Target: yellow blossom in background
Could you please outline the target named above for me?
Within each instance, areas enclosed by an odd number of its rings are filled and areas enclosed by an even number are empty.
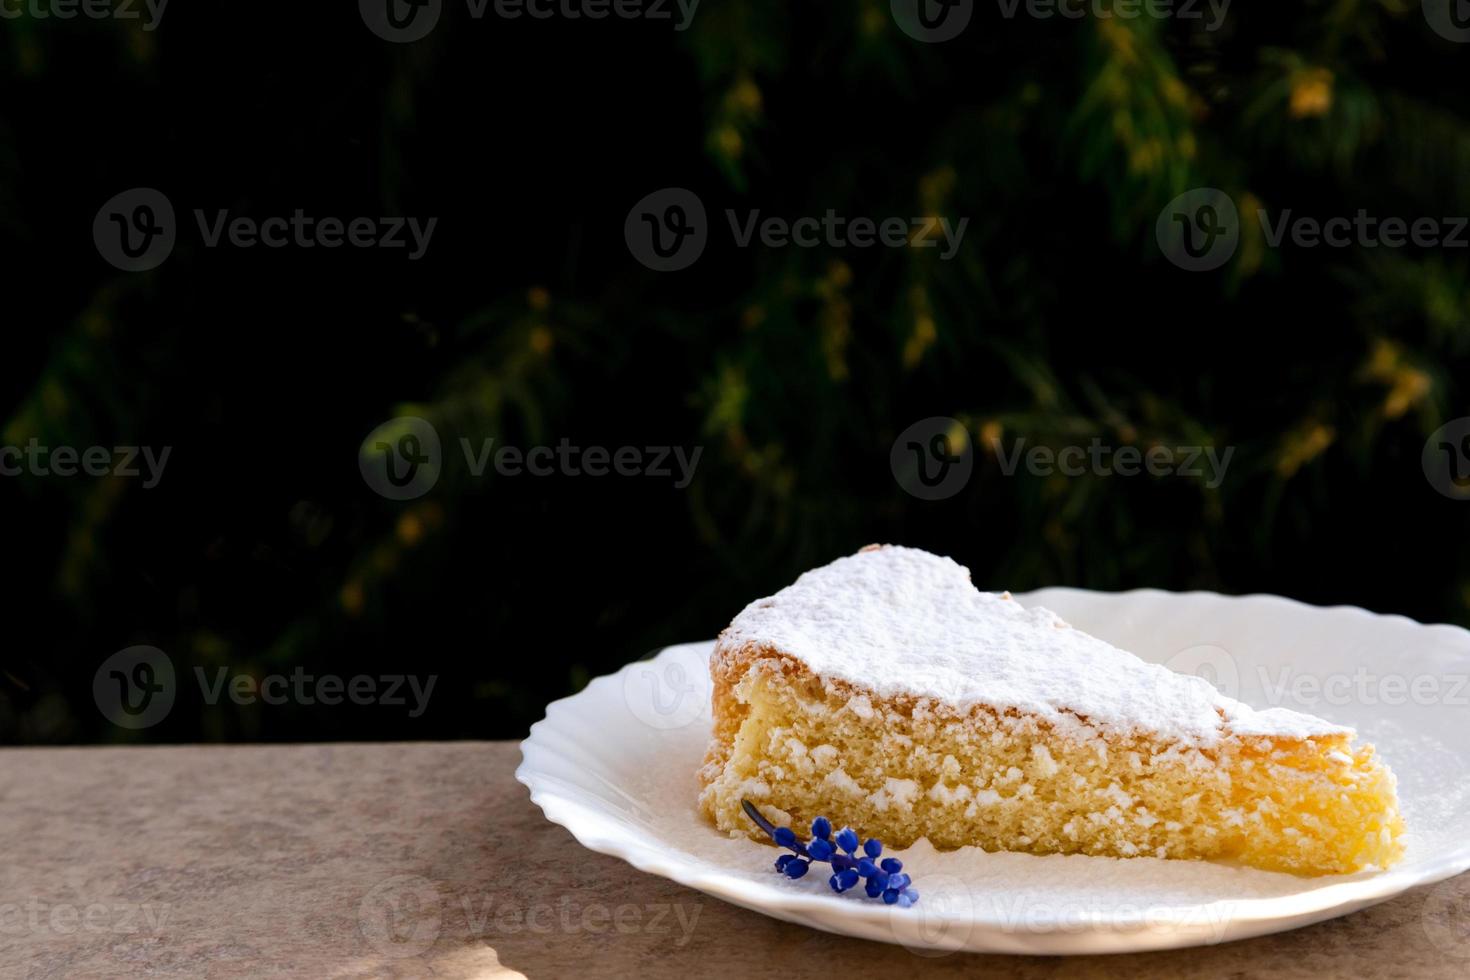
[[[1254,220],[1263,206],[1262,200],[1247,190],[1239,196],[1239,223],[1241,230],[1236,263],[1242,277],[1247,277],[1258,271],[1264,261],[1266,244],[1260,220]]]
[[[852,271],[850,266],[842,260],[834,260],[829,266],[827,276],[827,282],[836,289],[844,289],[852,282]]]
[[[829,376],[836,381],[846,380],[849,373],[845,355],[851,336],[851,306],[845,298],[835,297],[825,308],[820,320],[822,350],[826,358]]]
[[[1001,447],[1000,441],[1004,432],[1002,424],[995,420],[988,420],[980,426],[979,433],[981,444],[998,455]]]
[[[387,543],[375,549],[371,557],[371,567],[377,572],[385,575],[394,571],[398,564],[398,550]]]
[[[111,319],[100,310],[93,308],[88,310],[83,314],[81,322],[84,330],[88,336],[94,339],[103,339],[111,334]]]
[[[355,617],[361,614],[365,606],[365,596],[363,587],[360,581],[354,580],[344,584],[339,595],[339,600],[344,612],[351,617]]]
[[[421,541],[424,534],[424,525],[419,516],[413,512],[408,512],[399,517],[395,531],[397,539],[407,547],[413,547]]]
[[[719,152],[727,158],[732,160],[739,158],[743,150],[743,140],[740,134],[733,126],[726,125],[718,128],[714,135],[714,143]]]
[[[1389,379],[1398,367],[1401,357],[1400,348],[1390,340],[1380,337],[1375,340],[1367,362],[1362,370],[1366,376],[1379,380]]]
[[[726,366],[720,372],[707,418],[707,426],[712,430],[722,432],[729,443],[738,452],[749,443],[744,434],[744,415],[750,392],[744,373],[738,367]]]
[[[941,219],[938,215],[929,214],[922,217],[909,235],[909,244],[916,245],[926,240],[939,240],[942,236],[942,231],[940,223]]]
[[[929,297],[924,285],[916,283],[909,290],[908,303],[914,314],[911,331],[905,342],[902,354],[902,360],[905,367],[911,368],[919,362],[924,354],[937,338],[937,326],[931,312]]]
[[[1327,68],[1309,68],[1293,73],[1290,84],[1289,114],[1294,118],[1318,117],[1326,114],[1332,105],[1334,76]]]
[[[1129,170],[1133,173],[1148,173],[1158,171],[1164,159],[1165,153],[1165,147],[1163,141],[1156,139],[1149,139],[1130,148],[1129,157]]]
[[[765,322],[767,315],[764,305],[754,304],[744,309],[741,314],[740,323],[742,329],[749,331],[757,329]]]
[[[904,366],[908,368],[914,367],[937,338],[936,322],[926,313],[915,317],[912,331],[906,341],[902,356]]]
[[[533,352],[543,356],[551,351],[554,343],[554,338],[551,330],[546,325],[538,324],[529,331],[529,344]]]
[[[1383,414],[1390,419],[1399,418],[1410,408],[1423,401],[1431,390],[1432,384],[1430,377],[1426,373],[1415,368],[1406,367],[1397,374],[1383,405]]]
[[[1190,89],[1176,76],[1171,74],[1160,79],[1160,90],[1166,102],[1177,107],[1183,108],[1190,103]]]
[[[531,310],[540,313],[544,312],[549,308],[550,300],[549,291],[543,287],[537,286],[530,288],[527,293],[527,304]]]
[[[759,88],[747,77],[742,77],[731,89],[727,95],[726,100],[728,107],[745,115],[753,117],[759,115],[762,108],[762,96]]]
[[[40,399],[43,410],[48,418],[55,419],[62,417],[67,411],[69,401],[66,390],[61,383],[52,378],[46,380],[40,388]]]
[[[1131,29],[1117,19],[1098,19],[1096,23],[1101,36],[1113,50],[1121,63],[1130,65],[1136,63],[1138,59],[1136,41]]]
[[[1314,459],[1332,445],[1336,437],[1335,428],[1319,423],[1314,423],[1303,427],[1288,435],[1278,457],[1276,469],[1279,475],[1284,478],[1289,478],[1295,475],[1302,466]]]
[[[945,452],[952,456],[961,454],[969,445],[969,434],[963,422],[954,419],[943,435],[945,443]]]
[[[1426,371],[1406,362],[1401,347],[1385,338],[1377,338],[1361,373],[1363,377],[1389,387],[1380,410],[1386,419],[1399,419],[1411,408],[1425,401],[1433,387],[1432,379]]]
[[[18,54],[17,62],[19,73],[23,75],[31,76],[39,73],[43,65],[42,49],[28,38],[17,44]],[[140,34],[144,32],[133,31],[128,34]]]
[[[937,211],[951,193],[957,180],[957,174],[952,166],[945,165],[921,177],[919,183],[919,195],[923,206],[930,211]]]

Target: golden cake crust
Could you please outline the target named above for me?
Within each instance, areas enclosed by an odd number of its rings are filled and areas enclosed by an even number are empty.
[[[799,824],[821,814],[902,847],[923,836],[939,847],[966,846],[1048,853],[1231,859],[1260,867],[1304,873],[1344,872],[1395,861],[1403,848],[1392,776],[1367,746],[1353,747],[1351,731],[1292,713],[1281,731],[1270,731],[1266,712],[1232,717],[1228,698],[1210,706],[1213,731],[1151,728],[1143,718],[1128,726],[1058,706],[1045,714],[1002,703],[937,697],[930,684],[914,692],[892,677],[872,685],[816,671],[808,658],[734,623],[718,640],[711,659],[714,732],[702,767],[700,808],[720,829],[761,839],[739,807],[748,797],[772,818]],[[766,610],[779,595],[748,606]]]

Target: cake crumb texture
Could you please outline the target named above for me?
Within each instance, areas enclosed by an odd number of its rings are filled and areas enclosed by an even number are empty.
[[[1032,853],[1231,860],[1264,869],[1304,874],[1344,873],[1391,864],[1403,854],[1394,778],[1368,745],[1354,745],[1352,731],[1296,713],[1255,712],[1215,693],[1208,715],[1152,727],[1145,712],[1135,718],[1113,712],[1098,721],[1068,707],[1049,679],[1050,710],[1036,711],[1010,697],[983,700],[988,656],[982,643],[955,659],[975,674],[962,697],[948,699],[933,689],[933,672],[909,691],[891,670],[875,685],[817,670],[782,639],[805,632],[804,650],[822,642],[815,624],[802,625],[800,614],[775,609],[785,621],[772,637],[746,626],[723,633],[712,656],[715,728],[701,776],[700,808],[722,831],[764,839],[740,809],[747,797],[770,816],[800,828],[819,814],[902,848],[923,837],[944,850],[968,845]],[[1139,676],[1157,684],[1154,666],[1108,646],[1144,670]],[[1081,704],[1094,679],[1082,671],[1073,680]],[[901,629],[906,611],[892,607],[878,617]],[[1055,616],[1025,611],[1027,619],[1056,631]],[[887,591],[901,605],[913,592],[902,582]],[[771,612],[780,594],[751,605]],[[1119,688],[1130,679],[1115,672],[1105,683]],[[933,622],[917,618],[910,629],[937,628]],[[1013,694],[1023,686],[1000,684],[1003,694]],[[826,653],[813,659],[829,664],[838,654]],[[994,602],[1020,605],[1010,598],[985,596]],[[847,563],[880,553],[864,551]]]

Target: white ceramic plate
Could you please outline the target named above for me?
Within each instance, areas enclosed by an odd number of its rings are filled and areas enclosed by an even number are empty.
[[[1407,857],[1390,870],[1307,879],[1214,863],[956,851],[937,853],[923,842],[901,854],[922,899],[908,910],[829,890],[823,873],[790,882],[772,870],[775,849],[722,836],[696,813],[696,773],[710,733],[708,642],[668,648],[549,706],[524,743],[517,776],[550,820],[567,828],[583,845],[740,906],[831,932],[902,944],[920,952],[961,950],[1037,954],[1137,951],[1213,943],[1280,931],[1343,915],[1470,867],[1470,632],[1347,607],[1319,608],[1276,597],[1140,591],[1114,594],[1048,588],[1018,599],[1053,609],[1072,624],[1152,661],[1207,677],[1223,691],[1257,707],[1285,706],[1355,726],[1396,772],[1408,833]]]

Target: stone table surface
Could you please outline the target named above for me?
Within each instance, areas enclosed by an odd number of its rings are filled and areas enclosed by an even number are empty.
[[[1149,954],[1063,958],[966,955],[919,956],[902,948],[835,937],[738,908],[581,848],[565,830],[546,821],[513,776],[520,752],[510,742],[12,749],[0,751],[0,819],[5,857],[0,873],[0,978],[116,978],[601,977],[750,978],[955,976],[1178,977],[1470,977],[1470,875],[1409,893],[1354,915],[1279,935],[1203,948]]]

